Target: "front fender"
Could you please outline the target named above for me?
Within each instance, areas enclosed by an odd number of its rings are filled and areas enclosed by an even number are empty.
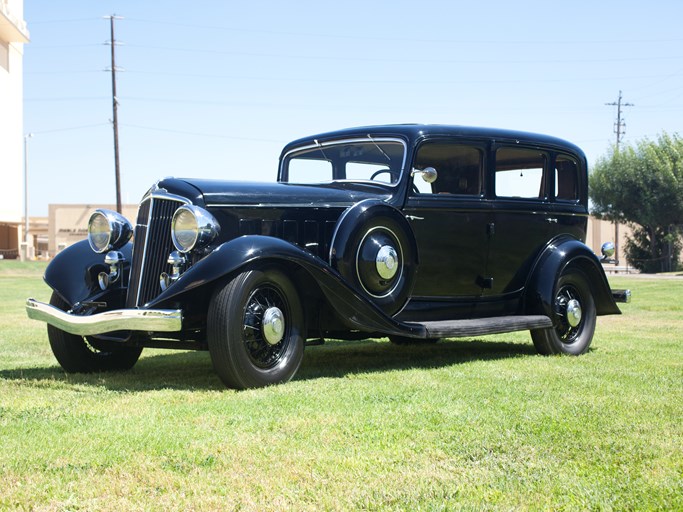
[[[171,286],[147,305],[151,308],[159,307],[165,303],[181,299],[182,295],[205,286],[236,272],[256,262],[269,263],[284,263],[302,268],[317,282],[331,306],[351,327],[366,331],[379,331],[389,334],[413,335],[420,337],[424,328],[420,326],[401,323],[386,315],[374,304],[359,294],[344,281],[340,274],[318,257],[286,241],[272,237],[257,235],[247,235],[223,243],[210,254],[191,267]]]
[[[104,264],[104,254],[95,253],[91,248],[87,240],[83,240],[69,246],[57,254],[46,268],[44,279],[47,284],[68,303],[72,305],[89,298],[96,294],[101,293],[97,277],[100,272],[109,272],[109,267]],[[122,253],[127,262],[131,262],[132,252],[132,243],[128,242],[124,247],[117,249]]]
[[[556,284],[566,266],[574,265],[586,273],[593,294],[598,315],[620,314],[621,313],[613,298],[610,287],[602,266],[596,255],[582,242],[566,234],[551,241],[535,262],[534,267],[526,284],[525,309],[527,314],[542,314],[552,317],[555,289]]]

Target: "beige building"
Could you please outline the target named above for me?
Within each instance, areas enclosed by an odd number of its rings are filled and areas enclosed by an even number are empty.
[[[102,208],[116,211],[116,205],[95,205],[73,204],[50,204],[47,225],[47,233],[45,233],[47,241],[47,257],[51,257],[66,247],[74,243],[87,238],[87,229],[89,217],[95,209]],[[122,205],[122,215],[128,219],[134,227],[136,221],[138,204],[133,205]],[[41,240],[41,233],[36,233],[37,239]]]
[[[603,243],[608,242],[614,243],[616,251],[614,257],[617,263],[611,264],[605,264],[604,267],[607,272],[634,272],[636,269],[630,268],[626,259],[624,250],[627,236],[631,234],[630,228],[622,223],[616,227],[614,223],[603,220],[599,220],[593,217],[589,217],[586,240],[586,244],[599,256],[601,255],[601,247]]]
[[[23,235],[22,217],[24,201],[23,162],[23,45],[29,42],[29,35],[23,16],[23,0],[0,0],[0,167],[2,171],[3,191],[0,203],[0,257],[17,258]]]

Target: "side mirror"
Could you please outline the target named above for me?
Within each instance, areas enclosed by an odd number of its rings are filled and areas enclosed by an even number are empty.
[[[424,181],[431,184],[435,182],[438,178],[438,174],[435,168],[431,167],[427,167],[421,170],[417,169],[413,169],[411,172],[411,176],[414,176],[418,174],[421,174]]]

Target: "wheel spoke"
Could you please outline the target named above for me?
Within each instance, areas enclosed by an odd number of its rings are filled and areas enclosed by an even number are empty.
[[[568,314],[568,308],[571,301],[577,301],[581,304],[581,294],[572,286],[563,286],[557,293],[555,301],[556,326],[555,329],[562,343],[569,344],[574,343],[579,336],[582,326],[581,322],[575,326],[569,325]]]
[[[243,322],[243,338],[247,353],[252,362],[259,368],[267,369],[277,364],[287,349],[287,332],[283,337],[282,341],[274,345],[269,344],[264,337],[262,330],[263,316],[269,308],[276,307],[288,315],[287,304],[282,294],[272,286],[263,286],[254,290],[248,301],[245,310]]]

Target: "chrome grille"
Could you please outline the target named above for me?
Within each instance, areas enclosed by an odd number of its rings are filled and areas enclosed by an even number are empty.
[[[158,198],[153,196],[144,200],[140,206],[134,236],[134,246],[131,271],[126,306],[132,308],[145,305],[161,293],[159,278],[160,274],[168,269],[167,259],[170,253],[174,248],[171,237],[171,220],[175,211],[184,201],[177,199]]]

